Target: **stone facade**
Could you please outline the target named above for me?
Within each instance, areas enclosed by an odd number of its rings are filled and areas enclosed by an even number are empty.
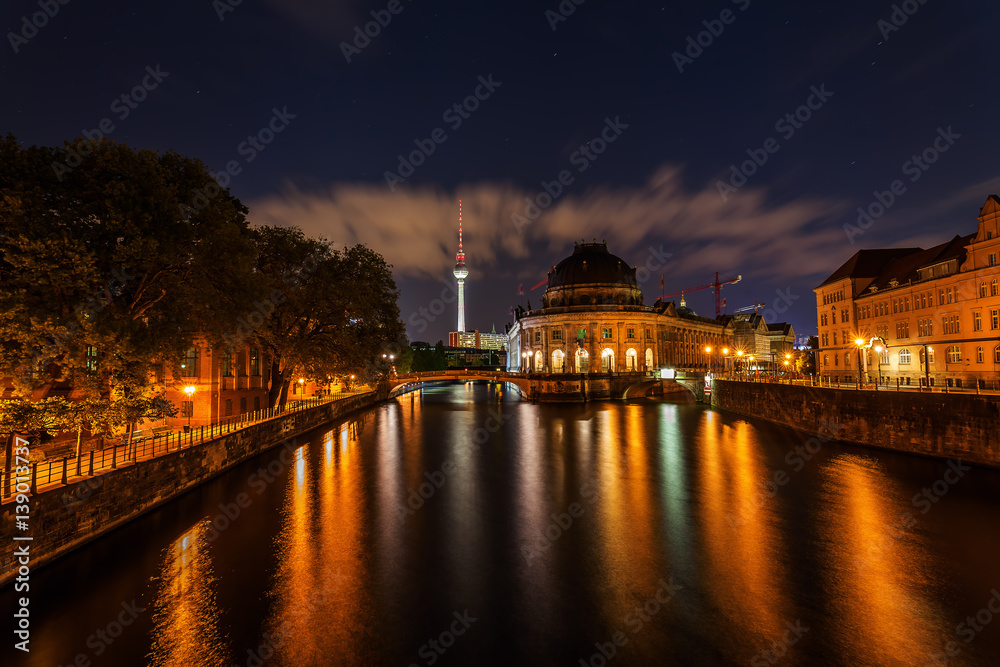
[[[607,251],[606,243],[577,244],[573,255],[565,259],[550,272],[548,288],[542,298],[542,307],[534,310],[517,309],[515,322],[508,329],[508,371],[557,373],[620,372],[646,372],[668,367],[686,370],[708,371],[713,363],[713,370],[722,370],[717,350],[733,344],[733,324],[698,316],[690,309],[660,302],[647,307],[635,278],[635,269]]]

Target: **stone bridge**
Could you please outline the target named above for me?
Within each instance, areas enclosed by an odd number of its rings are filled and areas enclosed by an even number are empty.
[[[679,376],[676,380],[660,379],[645,373],[599,373],[587,374],[565,373],[514,373],[486,370],[446,370],[442,371],[429,371],[393,376],[387,380],[388,396],[396,396],[418,388],[421,383],[472,380],[511,383],[521,395],[529,400],[547,402],[581,402],[612,399],[625,400],[654,394],[659,395],[687,391],[699,402],[704,400],[704,375]]]

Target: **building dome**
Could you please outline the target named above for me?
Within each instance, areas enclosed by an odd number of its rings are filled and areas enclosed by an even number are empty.
[[[633,287],[637,287],[636,270],[628,265],[625,261],[609,252],[606,243],[581,243],[575,246],[573,254],[560,262],[549,274],[548,289],[593,284],[609,284]]]

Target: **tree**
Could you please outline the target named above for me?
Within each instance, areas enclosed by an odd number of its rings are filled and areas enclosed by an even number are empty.
[[[194,331],[218,341],[255,292],[248,286],[253,250],[243,204],[219,187],[201,162],[170,152],[162,154],[110,142],[76,140],[61,147],[21,147],[10,134],[0,142],[0,216],[7,232],[0,237],[0,347],[0,375],[13,376],[20,394],[62,378],[107,398],[120,369],[137,367],[147,375],[154,362],[176,362],[191,345]],[[215,189],[215,195],[191,206],[198,194]]]
[[[116,395],[108,407],[107,416],[109,423],[114,426],[125,426],[127,434],[125,457],[134,461],[136,457],[136,450],[132,440],[136,425],[145,420],[155,421],[170,417],[176,416],[178,411],[176,406],[165,398],[164,394],[150,394],[143,390],[120,384],[116,389]]]
[[[23,399],[0,400],[0,434],[5,440],[5,472],[3,483],[3,496],[9,496],[11,491],[11,481],[15,471],[14,443],[16,436],[20,434],[36,441],[42,433],[57,431],[64,422],[67,401],[62,398],[48,398],[38,401],[31,401]]]
[[[288,381],[298,373],[313,378],[363,373],[364,368],[385,345],[398,339],[404,333],[397,304],[398,292],[389,267],[380,255],[362,245],[336,250],[324,239],[309,239],[298,228],[262,227],[254,230],[257,246],[255,273],[268,297],[269,315],[251,335],[271,360],[268,389],[269,407],[287,402]]]

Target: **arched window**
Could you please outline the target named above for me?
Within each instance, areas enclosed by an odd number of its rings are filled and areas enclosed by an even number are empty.
[[[994,363],[996,363],[1000,364],[1000,346],[996,346],[994,352]]]
[[[534,358],[534,371],[538,372],[542,372],[544,370],[543,365],[544,358],[541,351],[536,351]]]
[[[575,367],[577,373],[589,373],[589,355],[587,351],[583,349],[578,349],[575,354]]]
[[[905,348],[900,350],[899,355],[899,365],[909,365],[911,362],[911,355],[908,349]]]
[[[199,375],[198,370],[198,350],[195,346],[187,350],[185,357],[181,365],[182,377],[196,377]]]
[[[987,286],[985,282],[985,281],[980,284],[979,294],[980,298],[985,298],[987,295]]]
[[[844,364],[846,368],[849,368],[851,364],[851,358],[852,354],[850,352],[846,352],[845,354],[844,352]]]
[[[615,368],[614,351],[609,348],[605,348],[601,354],[601,362],[602,372],[606,372],[613,371]]]
[[[626,352],[626,366],[627,370],[632,371],[638,370],[638,358],[636,350],[633,348],[629,348]]]
[[[830,355],[826,354],[823,357],[823,366],[825,367],[829,366],[829,356]]]
[[[653,352],[651,348],[647,348],[645,352],[645,362],[646,370],[652,369],[654,362]]]
[[[996,278],[991,281],[990,292],[990,296],[998,296],[998,282]]]
[[[978,346],[980,347],[977,347],[977,363],[983,363],[984,361],[984,350],[982,346]]]
[[[564,353],[560,350],[555,350],[552,354],[552,373],[560,373],[564,372]]]
[[[961,352],[959,346],[951,346],[947,348],[947,363],[961,363]]]

